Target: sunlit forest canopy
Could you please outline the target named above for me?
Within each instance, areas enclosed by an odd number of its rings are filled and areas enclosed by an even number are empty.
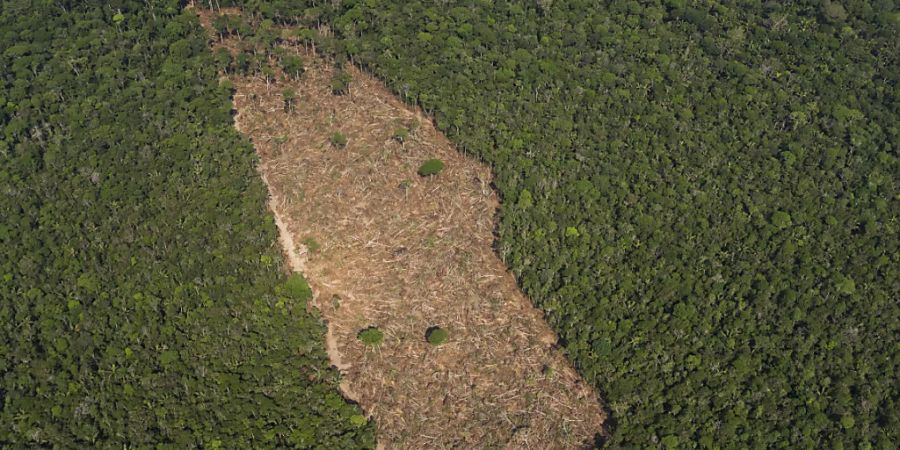
[[[898,440],[898,260],[897,215],[900,14],[896,1],[561,1],[221,1],[211,6],[239,3],[253,21],[308,26],[301,36],[338,61],[359,64],[383,78],[404,101],[421,106],[460,149],[491,163],[503,202],[496,247],[530,297],[544,310],[580,372],[598,389],[610,412],[610,448],[892,448]],[[305,298],[281,287],[280,260],[251,148],[231,128],[229,89],[216,78],[222,62],[212,55],[193,14],[179,12],[179,1],[0,2],[0,336],[0,444],[10,447],[136,445],[353,448],[372,446],[372,426],[339,396],[321,348],[322,325],[305,311]],[[275,33],[261,33],[262,44],[280,39]],[[337,78],[337,94],[348,87]]]

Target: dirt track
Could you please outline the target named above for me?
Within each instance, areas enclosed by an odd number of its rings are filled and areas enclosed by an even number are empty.
[[[334,67],[313,55],[303,54],[308,69],[300,81],[269,85],[257,78],[230,77],[236,88],[237,127],[254,141],[282,238],[292,269],[304,271],[315,291],[314,303],[329,324],[329,352],[344,376],[345,395],[357,401],[376,420],[379,442],[390,448],[577,448],[591,445],[605,420],[595,392],[583,383],[565,359],[554,348],[556,337],[491,249],[498,198],[490,188],[490,169],[456,151],[420,112],[400,102],[379,81],[352,68],[351,95],[334,96],[329,89]],[[356,337],[359,330],[375,325],[386,333],[382,346],[365,347]],[[427,343],[423,335],[430,326],[442,326],[450,332],[449,343],[435,348]],[[429,179],[416,175],[420,163],[437,157],[447,164],[443,172]],[[294,112],[285,112],[281,93],[288,86],[298,93]],[[328,139],[337,130],[348,137],[346,148],[335,148]],[[405,143],[392,139],[393,132],[400,127],[413,129]],[[313,253],[303,243],[311,239],[322,246]]]

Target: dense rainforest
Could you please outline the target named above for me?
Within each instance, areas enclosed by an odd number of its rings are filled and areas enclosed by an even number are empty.
[[[423,107],[460,148],[492,164],[503,201],[496,249],[516,273],[523,288],[545,312],[577,368],[600,392],[611,414],[609,448],[892,448],[900,439],[898,360],[900,327],[897,226],[900,123],[900,12],[894,0],[704,1],[400,1],[213,0],[209,6],[238,4],[264,22],[262,40],[278,40],[274,22],[307,25],[301,36],[335,58],[376,72],[406,101]],[[219,85],[215,70],[250,70],[253,54],[229,60],[210,54],[195,18],[175,1],[2,1],[0,12],[0,240],[0,442],[3,446],[278,447],[364,448],[372,446],[372,425],[338,395],[321,347],[322,324],[304,309],[309,290],[300,277],[284,278],[251,147],[232,130],[228,86]]]
[[[535,303],[544,310],[580,372],[599,389],[611,413],[610,448],[894,448],[898,440],[898,336],[900,332],[898,261],[898,180],[900,13],[894,0],[569,1],[249,1],[211,3],[240,5],[256,17],[319,28],[320,34],[305,33],[321,50],[377,73],[405,100],[423,107],[460,148],[492,164],[503,203],[496,246]]]
[[[374,425],[341,397],[323,349],[324,326],[305,309],[310,289],[300,276],[284,277],[273,218],[265,210],[266,191],[256,172],[254,150],[232,127],[230,91],[219,85],[214,59],[195,15],[174,1],[105,0],[101,1],[0,1],[0,272],[0,448],[374,448]]]

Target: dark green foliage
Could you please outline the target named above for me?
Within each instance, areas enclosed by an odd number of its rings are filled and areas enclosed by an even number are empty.
[[[292,55],[288,55],[281,59],[281,65],[282,69],[288,77],[296,80],[300,78],[304,70],[303,60],[298,56]]]
[[[570,1],[424,2],[392,0],[376,2],[289,2],[293,16],[327,21],[338,34],[336,41],[319,37],[318,48],[343,53],[380,75],[404,99],[423,107],[460,148],[491,163],[503,202],[496,248],[518,275],[523,288],[547,314],[581,373],[602,392],[614,420],[609,446],[619,448],[839,448],[893,448],[900,439],[898,360],[900,269],[896,213],[900,208],[898,185],[900,13],[894,1]]]
[[[379,345],[383,342],[384,334],[379,328],[372,326],[360,331],[357,336],[360,341],[369,346],[375,346]]]
[[[233,69],[234,63],[233,58],[231,54],[227,49],[223,48],[219,48],[214,54],[216,69],[225,73],[229,73]]]
[[[347,144],[347,137],[343,133],[339,132],[334,132],[329,139],[331,144],[335,147],[340,148],[344,148]]]
[[[841,22],[848,18],[847,12],[843,6],[839,1],[824,0],[822,3],[822,12],[826,19],[832,22]]]
[[[241,75],[247,75],[251,73],[255,68],[253,63],[254,59],[252,55],[246,52],[242,51],[237,54],[237,55],[234,61],[234,71]]]
[[[443,344],[447,342],[449,338],[449,333],[445,329],[438,327],[431,327],[426,331],[425,336],[428,343],[434,346],[438,346]]]
[[[315,253],[321,248],[321,244],[313,238],[311,237],[310,237],[303,240],[303,244],[307,247],[307,250],[311,253]]]
[[[263,65],[259,71],[263,76],[267,84],[273,83],[277,81],[276,75],[274,70],[271,66],[267,65]]]
[[[444,163],[438,159],[431,159],[424,162],[419,168],[417,172],[421,176],[425,177],[435,175],[442,171],[444,167]]]
[[[294,90],[289,88],[287,88],[282,91],[282,95],[284,106],[283,108],[285,112],[293,112],[295,106],[296,94]]]
[[[409,135],[409,130],[404,127],[398,127],[394,132],[392,138],[397,141],[401,143],[405,142]]]
[[[332,79],[331,83],[331,87],[333,94],[338,95],[345,95],[349,93],[350,82],[352,81],[352,76],[347,72],[341,69],[338,69]]]
[[[295,273],[289,276],[287,281],[285,282],[283,292],[285,296],[301,304],[303,304],[312,297],[312,292],[308,283],[302,275]]]
[[[221,38],[232,36],[235,36],[241,39],[252,37],[252,33],[250,25],[240,16],[236,15],[219,15],[213,19],[212,25],[214,29]]]
[[[790,215],[788,213],[781,211],[776,211],[772,216],[771,221],[773,225],[780,229],[789,227],[792,223]]]
[[[215,60],[193,13],[179,13],[176,2],[112,1],[0,2],[0,292],[0,448],[374,448],[372,425],[360,420],[360,411],[338,395],[336,373],[331,370],[322,346],[323,325],[304,308],[310,290],[297,275],[283,283],[274,222],[265,209],[266,192],[256,172],[254,151],[231,127],[229,90],[218,85]]]

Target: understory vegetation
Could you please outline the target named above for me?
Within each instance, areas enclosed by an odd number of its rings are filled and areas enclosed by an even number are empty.
[[[891,0],[707,1],[522,1],[430,2],[349,0],[331,3],[306,1],[236,2],[257,19],[316,26],[327,22],[330,32],[302,34],[319,49],[374,71],[406,101],[423,107],[460,148],[492,164],[503,201],[497,250],[515,272],[525,292],[543,309],[580,372],[598,388],[611,413],[610,448],[893,448],[898,439],[898,275],[897,173],[900,14]]]
[[[301,276],[284,277],[274,221],[265,208],[266,191],[256,172],[254,150],[232,127],[229,87],[217,83],[216,63],[194,13],[180,10],[178,1],[0,1],[0,310],[0,448],[374,448],[373,425],[337,392],[337,373],[330,369],[324,350],[322,322],[305,310],[311,291]]]

